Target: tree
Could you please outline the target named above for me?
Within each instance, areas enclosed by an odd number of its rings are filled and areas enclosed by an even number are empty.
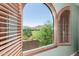
[[[46,45],[51,44],[53,39],[52,38],[52,33],[53,35],[52,31],[53,33],[52,27],[48,24],[45,25],[40,29],[41,37],[40,41],[41,40],[40,42],[44,45]]]
[[[40,28],[40,31],[36,31],[33,33],[33,37],[38,40],[40,40],[38,41],[42,44],[40,45],[47,45],[52,43],[53,41],[53,33],[54,33],[53,29],[53,25],[49,22],[47,23]]]
[[[24,39],[26,39],[31,36],[32,36],[31,28],[24,28],[23,31],[23,35]]]

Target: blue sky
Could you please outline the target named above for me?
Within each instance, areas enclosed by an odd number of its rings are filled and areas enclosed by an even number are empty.
[[[48,20],[52,22],[53,22],[53,19],[50,11],[46,5],[41,3],[29,3],[26,5],[25,6],[23,10],[23,26],[27,26],[34,27],[36,26],[45,24]]]

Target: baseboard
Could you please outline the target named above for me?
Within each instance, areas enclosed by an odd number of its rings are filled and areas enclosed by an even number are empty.
[[[79,50],[77,51],[70,55],[71,56],[75,56],[73,55],[77,54],[78,51],[79,53]]]

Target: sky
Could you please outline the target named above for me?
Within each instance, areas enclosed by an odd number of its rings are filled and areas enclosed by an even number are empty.
[[[41,3],[29,3],[27,4],[26,4],[23,10],[23,26],[25,26],[34,27],[39,25],[43,25],[48,21],[54,22],[53,21],[52,15],[49,9],[45,4]]]

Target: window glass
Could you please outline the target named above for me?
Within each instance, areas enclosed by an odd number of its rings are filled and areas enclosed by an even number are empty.
[[[24,51],[36,48],[44,46],[51,44],[55,43],[54,42],[54,22],[53,24],[54,20],[52,19],[54,19],[51,13],[51,12],[47,6],[47,5],[40,3],[29,3],[25,5],[23,11],[23,51]]]

